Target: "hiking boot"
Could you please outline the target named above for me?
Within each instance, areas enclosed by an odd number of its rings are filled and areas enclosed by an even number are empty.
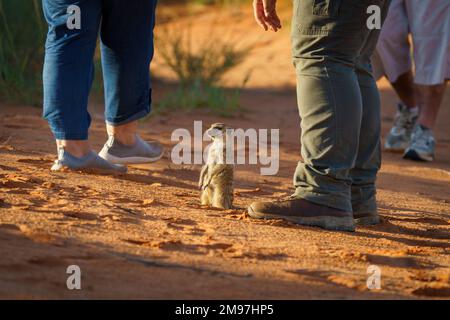
[[[281,219],[296,223],[301,225],[314,226],[320,227],[329,230],[350,231],[354,231],[355,228],[352,213],[332,208],[326,206],[318,205],[303,199],[292,198],[283,201],[265,202],[255,202],[250,205],[248,209],[248,213],[250,217],[260,219]]]
[[[410,146],[406,150],[404,154],[403,158],[412,160],[423,161],[433,161],[435,157],[435,140],[432,133],[431,129],[426,128],[420,125],[416,125],[413,131]]]
[[[127,172],[127,168],[124,166],[112,164],[98,156],[97,154],[92,151],[83,157],[79,158],[74,156],[66,151],[61,147],[58,151],[58,159],[56,160],[51,168],[52,171],[61,171],[65,169],[76,171],[84,172],[86,173],[119,175]]]
[[[409,145],[411,139],[411,135],[413,128],[418,116],[418,108],[411,109],[399,102],[397,113],[395,117],[394,124],[386,138],[385,145],[385,149],[389,151],[399,152],[403,152]]]
[[[136,143],[132,146],[124,145],[112,136],[109,136],[109,138],[100,152],[99,156],[108,161],[115,164],[139,164],[155,162],[163,156],[164,150],[161,144],[157,142],[147,142],[143,140],[138,136],[136,136]]]
[[[354,221],[356,225],[368,226],[373,225],[379,224],[381,221],[380,217],[377,211],[373,211],[375,212],[364,212],[366,213],[354,212],[353,215]]]

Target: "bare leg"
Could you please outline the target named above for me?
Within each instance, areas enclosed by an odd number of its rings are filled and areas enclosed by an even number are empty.
[[[106,125],[108,135],[112,136],[116,139],[121,143],[125,145],[131,146],[135,144],[136,142],[136,135],[137,131],[138,123],[137,121],[133,121],[123,125],[113,126],[109,124]]]
[[[440,106],[443,100],[446,84],[443,84],[436,85],[430,86],[418,85],[416,86],[417,90],[419,103],[420,107],[420,114],[417,123],[427,128],[432,129],[435,125]]]
[[[72,155],[76,157],[80,158],[88,154],[91,150],[88,140],[56,140],[56,142],[58,149],[63,148]]]
[[[138,121],[134,121],[121,125],[112,125],[107,123],[106,126],[109,138],[102,149],[99,153],[99,156],[112,163],[125,165],[130,164],[152,163],[158,160],[164,155],[164,149],[162,145],[155,141],[145,141],[139,137],[137,133],[138,125]]]
[[[393,126],[386,138],[385,145],[385,150],[397,152],[398,151],[404,151],[409,146],[411,137],[412,130],[418,116],[419,110],[417,99],[417,93],[414,81],[412,70],[410,70],[398,77],[397,81],[391,84],[401,101],[397,108],[398,109],[396,114]]]
[[[416,125],[413,131],[410,146],[405,151],[404,158],[412,160],[429,161],[433,161],[435,158],[435,140],[432,131],[436,121],[440,106],[442,102],[446,84],[443,84],[430,86],[418,85],[416,87],[417,89],[420,112]]]
[[[414,77],[411,69],[409,71],[402,75],[398,77],[397,81],[394,83],[390,83],[396,92],[398,96],[405,106],[409,108],[413,108],[417,106],[416,97],[416,92],[414,82]]]
[[[124,125],[114,126],[107,124],[107,129],[108,135],[112,135],[118,140],[122,143],[126,145],[134,145],[136,142],[137,125],[137,121],[133,121]],[[56,140],[57,147],[60,148],[62,147],[68,152],[74,156],[80,158],[88,154],[91,150],[88,140]]]

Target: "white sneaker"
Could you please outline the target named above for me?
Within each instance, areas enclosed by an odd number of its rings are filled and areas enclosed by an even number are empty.
[[[402,103],[398,103],[398,110],[394,122],[394,124],[386,138],[385,145],[385,149],[389,151],[394,151],[401,152],[405,150],[410,144],[411,136],[413,128],[418,116],[418,108],[411,109],[406,106]]]
[[[139,164],[155,162],[163,156],[164,150],[161,144],[157,142],[147,142],[143,140],[138,136],[136,136],[136,143],[132,146],[124,145],[112,136],[111,135],[98,155],[112,164]]]
[[[406,159],[421,161],[433,161],[435,157],[435,140],[432,131],[429,129],[424,128],[420,125],[416,125],[413,131],[410,146],[406,150],[403,157]]]
[[[75,171],[79,171],[88,173],[101,174],[107,174],[118,175],[127,173],[127,168],[125,166],[113,164],[105,160],[100,157],[95,153],[91,151],[85,156],[80,158],[76,157],[64,150],[61,146],[58,151],[58,159],[54,163],[51,169],[53,171],[61,171],[67,169]]]

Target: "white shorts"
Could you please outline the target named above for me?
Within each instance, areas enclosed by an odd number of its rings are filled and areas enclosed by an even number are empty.
[[[450,0],[392,0],[388,15],[382,29],[376,51],[373,58],[374,75],[378,79],[385,74],[390,82],[396,82],[399,76],[412,69],[414,59],[415,83],[423,85],[434,85],[444,83],[446,79],[450,79]],[[408,35],[411,34],[413,47],[412,53]]]

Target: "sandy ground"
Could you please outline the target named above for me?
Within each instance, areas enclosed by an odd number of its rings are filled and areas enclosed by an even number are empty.
[[[349,298],[353,299],[416,298],[450,298],[450,127],[450,89],[446,95],[436,129],[438,144],[436,162],[424,163],[404,161],[399,154],[384,153],[383,167],[379,176],[379,208],[384,222],[375,227],[358,227],[355,233],[333,232],[276,221],[253,221],[245,215],[245,207],[256,199],[272,199],[292,193],[292,175],[299,156],[299,122],[293,85],[295,80],[290,64],[288,30],[276,35],[258,33],[251,20],[240,12],[235,18],[237,27],[249,26],[248,38],[258,44],[251,59],[228,77],[230,85],[239,83],[245,71],[254,68],[256,72],[242,96],[242,103],[248,110],[240,117],[224,119],[203,112],[164,115],[152,118],[142,124],[143,138],[160,140],[169,151],[175,143],[169,139],[175,128],[193,129],[193,120],[202,120],[205,127],[213,122],[224,121],[236,128],[281,128],[280,173],[276,176],[259,176],[259,166],[237,166],[235,209],[224,211],[199,207],[199,192],[196,187],[200,166],[174,166],[167,155],[158,163],[142,167],[130,167],[129,174],[117,178],[75,173],[52,173],[49,169],[54,159],[55,149],[51,134],[37,108],[0,105],[0,298],[111,298],[250,299]],[[106,139],[101,106],[93,102],[90,107],[94,119],[90,138],[95,149],[99,150]],[[385,82],[380,82],[383,101],[383,133],[385,137],[394,113],[395,95]],[[77,264],[82,269],[82,290],[69,291],[66,287],[66,267]],[[367,267],[373,264],[380,266],[382,274],[380,290],[367,290]],[[168,87],[158,81],[154,87],[156,100]],[[155,73],[163,75],[165,71],[156,55]],[[202,14],[198,19],[213,19],[214,15]]]

